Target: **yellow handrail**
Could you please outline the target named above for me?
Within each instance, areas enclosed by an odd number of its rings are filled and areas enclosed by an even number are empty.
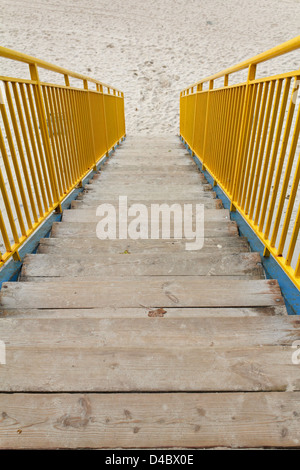
[[[280,74],[265,78],[256,78],[257,65],[261,63],[300,48],[300,36],[241,63],[203,79],[180,92],[180,134],[191,150],[214,179],[231,201],[231,211],[238,210],[265,246],[264,257],[272,254],[296,286],[300,289],[300,256],[299,252],[300,208],[299,198],[300,162],[299,134],[300,130],[300,105],[297,97],[300,83],[300,70]],[[229,85],[230,75],[244,69],[248,69],[247,82]],[[213,87],[215,80],[223,77],[224,85],[218,88]],[[203,83],[208,83],[208,90],[203,89]]]
[[[10,77],[1,77],[0,100],[1,119],[0,124],[0,146],[2,157],[0,168],[0,205],[0,223],[1,243],[6,251],[0,254],[0,268],[12,255],[15,260],[19,260],[19,248],[54,210],[61,211],[61,203],[76,186],[81,185],[84,178],[111,149],[122,140],[125,134],[124,94],[117,89],[92,78],[68,70],[38,59],[0,46],[0,57],[29,64],[30,80]],[[40,81],[39,67],[64,76],[65,86]],[[71,87],[69,77],[75,78],[82,81],[82,88]],[[96,89],[89,89],[89,83],[93,83]]]

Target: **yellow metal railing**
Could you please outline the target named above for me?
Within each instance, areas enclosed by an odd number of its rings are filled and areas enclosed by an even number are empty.
[[[0,48],[0,57],[29,64],[30,79],[22,79],[0,76],[0,106],[2,121],[0,125],[0,142],[2,158],[0,162],[0,221],[1,243],[6,252],[0,253],[0,267],[12,256],[15,260],[19,259],[18,249],[47,217],[53,210],[61,211],[61,202],[82,180],[104,155],[125,137],[124,96],[122,92],[101,82],[6,48]],[[64,77],[65,86],[40,81],[38,69],[45,69]],[[70,86],[70,77],[79,80],[82,88]]]
[[[300,172],[299,136],[300,126],[300,110],[298,92],[300,81],[300,70],[264,78],[256,78],[256,69],[258,64],[300,48],[300,35],[294,39],[237,65],[204,79],[180,92],[180,134],[191,150],[214,179],[214,184],[218,184],[231,201],[231,210],[238,210],[265,246],[264,257],[272,254],[297,287],[300,288],[300,242],[298,237],[300,226],[300,190],[299,186]],[[229,81],[234,73],[246,69],[248,76],[244,83],[230,85]],[[219,79],[223,80],[220,87],[216,88],[215,84]]]

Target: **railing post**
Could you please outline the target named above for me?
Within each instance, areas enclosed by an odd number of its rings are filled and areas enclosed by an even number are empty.
[[[34,63],[29,65],[30,75],[32,80],[36,82],[35,86],[37,91],[36,97],[37,101],[36,105],[37,107],[37,111],[40,123],[42,137],[44,145],[44,149],[48,168],[50,181],[52,192],[56,206],[56,212],[61,213],[62,211],[60,201],[60,197],[57,180],[55,172],[54,161],[51,146],[49,135],[45,108],[43,100],[43,96],[42,91],[37,65]]]
[[[236,195],[239,184],[240,171],[242,166],[242,160],[244,148],[246,131],[247,131],[247,120],[249,119],[250,99],[250,93],[249,93],[251,81],[255,79],[256,69],[256,64],[250,64],[248,67],[248,73],[246,85],[246,90],[242,115],[241,127],[237,155],[234,176],[231,198],[230,211],[236,211],[235,202]]]
[[[201,91],[202,91],[202,83],[198,84],[197,83],[195,97],[194,114],[193,130],[192,145],[192,155],[194,155],[195,154],[194,149],[195,134],[196,120],[197,107],[198,95],[197,93]]]
[[[118,117],[118,113],[117,96],[115,88],[113,91],[113,94],[115,98],[115,103],[116,115],[117,129],[118,143],[119,145],[119,126]]]
[[[97,172],[97,168],[96,164],[97,160],[96,155],[95,140],[94,136],[93,123],[91,107],[90,98],[90,94],[88,86],[88,82],[87,80],[83,80],[84,89],[87,91],[88,99],[89,116],[91,133],[92,149],[93,150],[94,162],[93,170]]]
[[[70,84],[69,77],[66,73],[64,76],[65,84],[67,87],[70,87]]]
[[[106,152],[106,157],[110,156],[109,155],[108,150],[109,150],[108,143],[108,138],[107,125],[105,107],[105,103],[104,96],[103,85],[101,84],[99,84],[99,91],[101,95],[102,99],[102,109],[104,125],[105,134]]]
[[[211,95],[210,91],[213,90],[214,82],[215,81],[211,80],[209,82],[209,86],[208,93],[206,110],[205,125],[203,149],[202,167],[202,171],[205,171],[206,167],[205,166],[205,155],[207,142],[208,122],[209,109],[210,95]]]
[[[121,93],[121,97],[123,101],[123,105],[122,107],[123,111],[122,120],[123,118],[124,131],[124,135],[122,139],[124,140],[126,136],[126,128],[125,111],[125,101],[124,94],[123,92],[119,92]]]

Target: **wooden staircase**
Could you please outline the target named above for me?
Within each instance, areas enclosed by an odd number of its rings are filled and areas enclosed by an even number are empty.
[[[121,448],[300,447],[300,365],[292,364],[293,342],[300,339],[300,321],[295,317],[288,317],[277,281],[265,278],[258,254],[250,252],[247,240],[239,236],[237,227],[208,184],[177,137],[158,136],[151,138],[136,136],[127,139],[82,194],[63,215],[62,222],[53,224],[51,237],[41,240],[37,254],[27,256],[18,282],[4,284],[1,293],[0,339],[6,343],[6,365],[0,365],[0,448]],[[118,204],[118,195],[126,195],[129,203],[200,203],[205,204],[205,242],[202,250],[185,251],[185,240],[176,239],[138,240],[99,240],[96,236],[96,207],[103,202]]]

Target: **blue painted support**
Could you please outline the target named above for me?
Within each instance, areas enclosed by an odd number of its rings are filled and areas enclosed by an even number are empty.
[[[286,305],[287,311],[289,315],[300,315],[300,292],[271,254],[268,258],[263,256],[264,248],[263,244],[252,229],[244,219],[237,209],[235,212],[231,211],[229,217],[237,223],[240,235],[246,237],[249,243],[251,250],[260,253],[262,264],[265,270],[266,276],[269,279],[276,279],[280,287]],[[191,150],[182,137],[179,138],[184,144],[187,150],[192,156],[194,161],[199,169],[205,176],[208,182],[213,185],[214,183],[214,179],[206,169],[203,172],[203,166],[195,154]],[[212,188],[216,192],[217,198],[221,199],[224,207],[230,210],[230,201],[218,184]]]
[[[19,250],[21,261],[14,261],[12,257],[0,270],[0,290],[3,283],[8,281],[12,282],[17,281],[22,266],[22,262],[26,254],[36,253],[40,239],[49,237],[53,223],[61,221],[62,216],[63,215],[54,211],[40,226],[22,246]],[[82,181],[82,187],[74,189],[64,200],[61,205],[63,211],[64,210],[69,209],[73,200],[77,199],[78,195],[84,190],[84,187],[97,171],[91,170]],[[105,155],[102,159],[100,159],[96,166],[98,171],[108,159],[115,150],[111,149],[108,154],[108,156]],[[119,144],[115,144],[114,148],[119,147]],[[124,136],[123,140],[125,140]]]

